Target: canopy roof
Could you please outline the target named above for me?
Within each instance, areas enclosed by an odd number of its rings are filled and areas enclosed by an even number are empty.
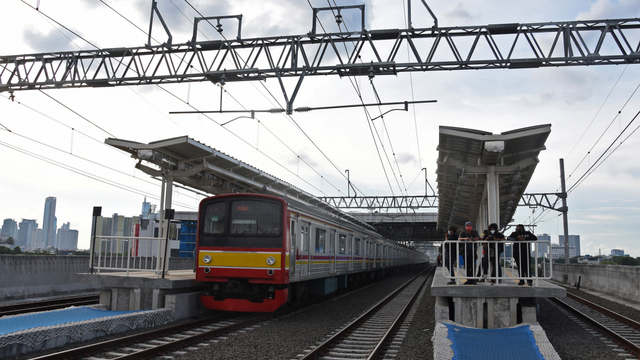
[[[499,228],[504,228],[512,219],[518,204],[536,168],[540,151],[545,150],[545,143],[551,131],[551,125],[547,124],[514,130],[498,134],[478,130],[441,126],[439,137],[437,169],[437,181],[439,202],[438,219],[438,229],[443,230],[451,226],[462,227],[466,221],[480,222],[482,208],[487,202],[487,177],[489,172],[496,172],[499,190]]]

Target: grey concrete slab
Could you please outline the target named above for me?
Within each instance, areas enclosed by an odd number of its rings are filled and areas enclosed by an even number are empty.
[[[488,282],[480,283],[476,285],[447,285],[448,279],[442,276],[442,269],[438,268],[433,280],[431,290],[431,295],[435,296],[456,297],[491,298],[517,298],[540,297],[566,297],[566,289],[544,280],[537,280],[538,284],[531,287],[527,286],[517,286],[518,280],[507,278],[503,280],[501,284],[492,284]]]
[[[95,274],[76,274],[80,281],[95,286],[103,288],[142,288],[165,289],[174,289],[189,288],[201,286],[200,282],[195,280],[195,275],[192,270],[173,270],[163,279],[157,277],[155,273],[151,272],[130,272],[128,276],[125,272],[103,273],[99,275]]]

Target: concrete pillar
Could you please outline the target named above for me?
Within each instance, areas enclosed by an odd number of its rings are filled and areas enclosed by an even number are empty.
[[[493,223],[499,223],[500,214],[499,207],[499,180],[498,175],[491,166],[487,175],[487,181],[486,185],[487,193],[487,201],[488,205],[487,218],[488,224]]]

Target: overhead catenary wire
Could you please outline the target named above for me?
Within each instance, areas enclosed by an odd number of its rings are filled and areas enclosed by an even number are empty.
[[[311,143],[321,154],[340,174],[342,176],[346,178],[343,173],[342,169],[339,168],[328,156],[296,121],[291,115],[287,115],[287,117],[292,123]],[[294,154],[306,164],[317,174],[325,181],[329,184],[334,188],[339,191],[339,189],[329,181],[326,180],[326,176],[323,176],[302,158],[294,152]],[[261,83],[263,87],[278,105],[278,106],[282,107],[279,102],[271,92],[265,85]],[[197,13],[202,17],[205,17],[187,0],[184,1]],[[227,41],[226,37],[221,33],[219,34]],[[280,142],[284,144],[284,143],[278,136],[277,138]],[[319,190],[317,187],[313,186],[314,189]],[[286,146],[287,148],[291,150],[290,146]],[[274,134],[271,130],[267,130],[271,133]],[[208,21],[210,25],[214,25]],[[266,129],[266,126],[262,125],[265,129]],[[296,177],[300,178],[299,176]],[[319,192],[323,193],[322,191]]]

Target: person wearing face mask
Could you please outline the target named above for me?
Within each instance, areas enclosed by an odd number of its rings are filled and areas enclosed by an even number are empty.
[[[458,255],[458,244],[454,243],[450,243],[445,245],[444,254],[445,254],[444,261],[445,262],[444,266],[448,269],[451,276],[454,276],[454,263],[457,263]],[[458,235],[455,227],[451,226],[447,231],[445,235],[445,240],[458,240]],[[456,283],[454,279],[451,279],[446,285],[455,285]]]
[[[514,242],[513,253],[519,272],[520,277],[530,277],[530,243],[515,244]],[[537,236],[528,231],[525,230],[524,225],[520,224],[516,226],[516,231],[512,233],[509,237],[510,240],[515,242],[520,241],[526,241],[537,240]],[[525,284],[525,280],[521,279],[517,285],[522,286]],[[527,285],[532,286],[532,280],[527,280]]]
[[[496,277],[496,269],[497,267],[498,278],[502,278],[502,270],[500,264],[495,261],[500,258],[499,254],[504,252],[504,244],[493,244],[482,244],[485,248],[485,255],[482,260],[483,273],[488,275],[489,266],[491,266],[491,277]],[[491,241],[504,240],[505,238],[503,234],[498,231],[498,225],[494,223],[490,224],[488,229],[483,236],[483,240]],[[490,283],[497,283],[493,278]],[[501,280],[497,281],[501,283]]]
[[[476,258],[476,251],[477,245],[472,243],[472,242],[480,240],[480,237],[477,231],[473,229],[473,226],[471,222],[466,222],[464,228],[459,235],[458,240],[467,242],[465,247],[464,255],[464,259],[466,271],[466,276],[469,278],[473,277],[474,273]],[[468,279],[464,285],[476,285],[476,279]]]

